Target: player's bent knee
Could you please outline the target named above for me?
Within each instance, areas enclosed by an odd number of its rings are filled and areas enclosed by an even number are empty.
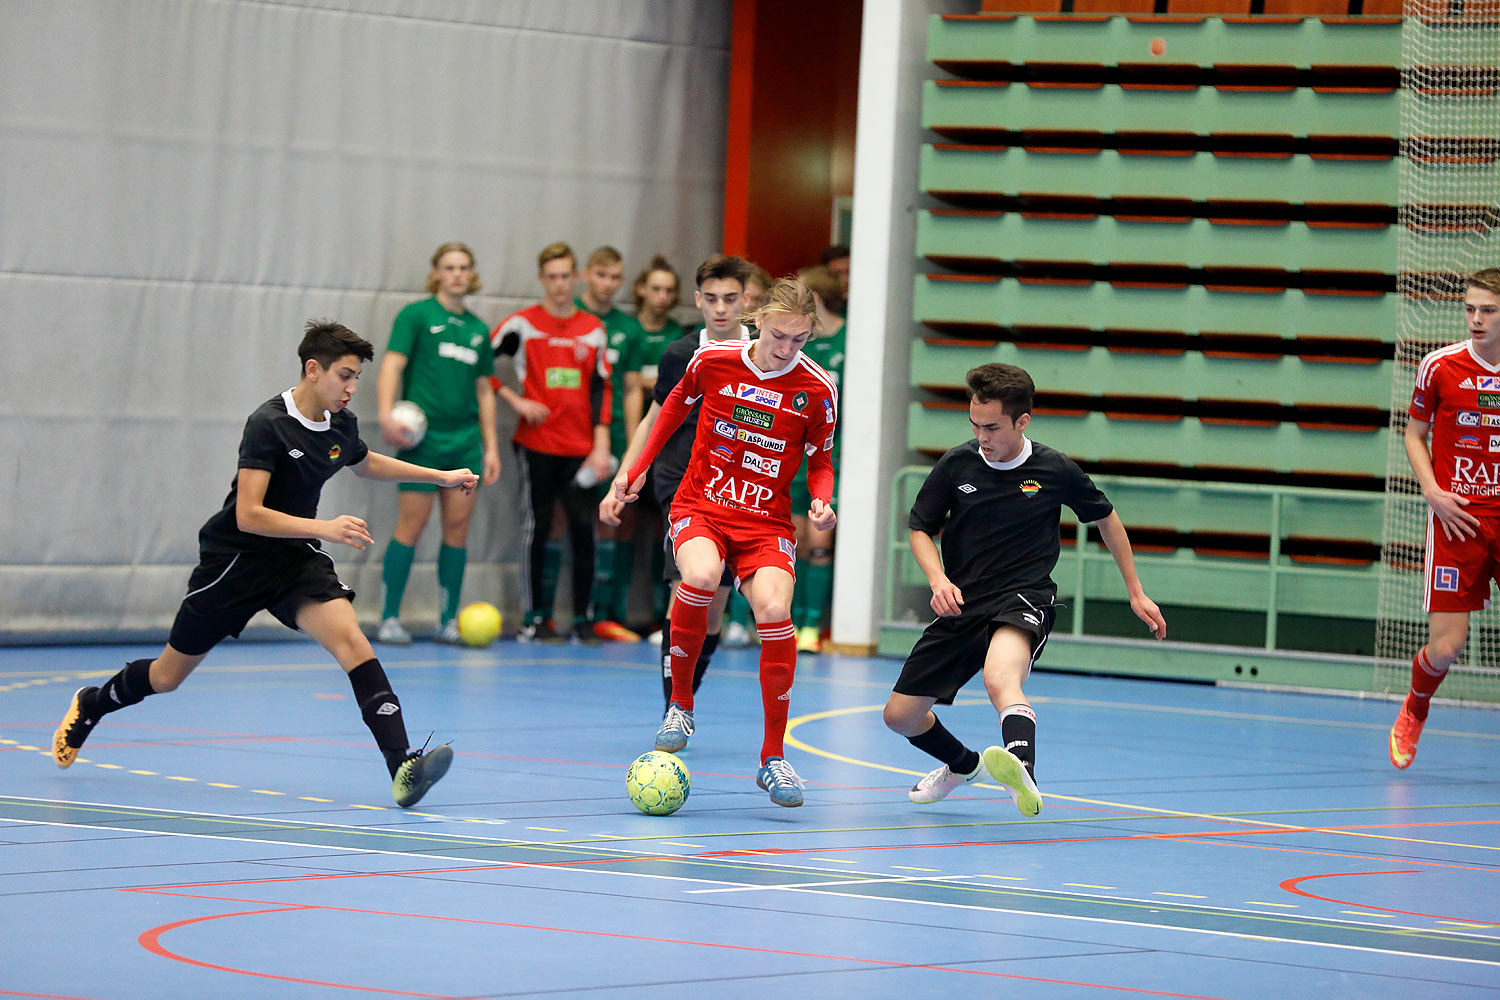
[[[926,713],[925,709],[919,714],[914,714],[909,707],[899,706],[894,702],[888,702],[883,711],[883,721],[888,728],[899,735],[906,736],[911,735]]]

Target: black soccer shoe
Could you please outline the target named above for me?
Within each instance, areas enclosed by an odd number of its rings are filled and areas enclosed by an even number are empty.
[[[58,767],[66,769],[73,764],[82,746],[99,720],[98,718],[84,718],[81,706],[81,699],[98,691],[98,687],[86,686],[75,692],[67,712],[54,733],[53,742],[53,755]]]
[[[420,750],[409,753],[398,767],[394,776],[392,787],[395,802],[402,808],[409,808],[416,805],[431,787],[445,775],[451,764],[453,755],[450,745],[445,743],[425,752]]]

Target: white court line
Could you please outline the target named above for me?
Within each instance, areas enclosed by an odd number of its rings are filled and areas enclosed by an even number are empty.
[[[885,884],[909,882],[948,882],[973,878],[970,874],[934,877],[914,876],[889,876],[850,880],[825,881],[812,883],[778,884],[767,885],[753,884],[742,884],[724,888],[685,890],[686,894],[703,894],[779,890],[795,890],[809,888],[823,888],[876,883]]]

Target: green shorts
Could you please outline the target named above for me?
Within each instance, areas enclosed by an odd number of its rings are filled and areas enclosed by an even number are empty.
[[[483,441],[477,422],[450,428],[430,428],[420,443],[414,448],[398,452],[395,458],[430,469],[447,470],[466,468],[478,474],[482,473]],[[440,488],[434,484],[403,482],[398,487],[400,491],[434,492]]]

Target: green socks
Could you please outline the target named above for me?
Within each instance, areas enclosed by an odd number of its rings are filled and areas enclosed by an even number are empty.
[[[437,567],[441,605],[439,624],[445,624],[458,616],[462,584],[466,566],[466,549],[441,545],[438,554]]]
[[[414,548],[403,544],[392,538],[384,554],[382,572],[382,619],[399,617],[399,613],[415,552]]]

